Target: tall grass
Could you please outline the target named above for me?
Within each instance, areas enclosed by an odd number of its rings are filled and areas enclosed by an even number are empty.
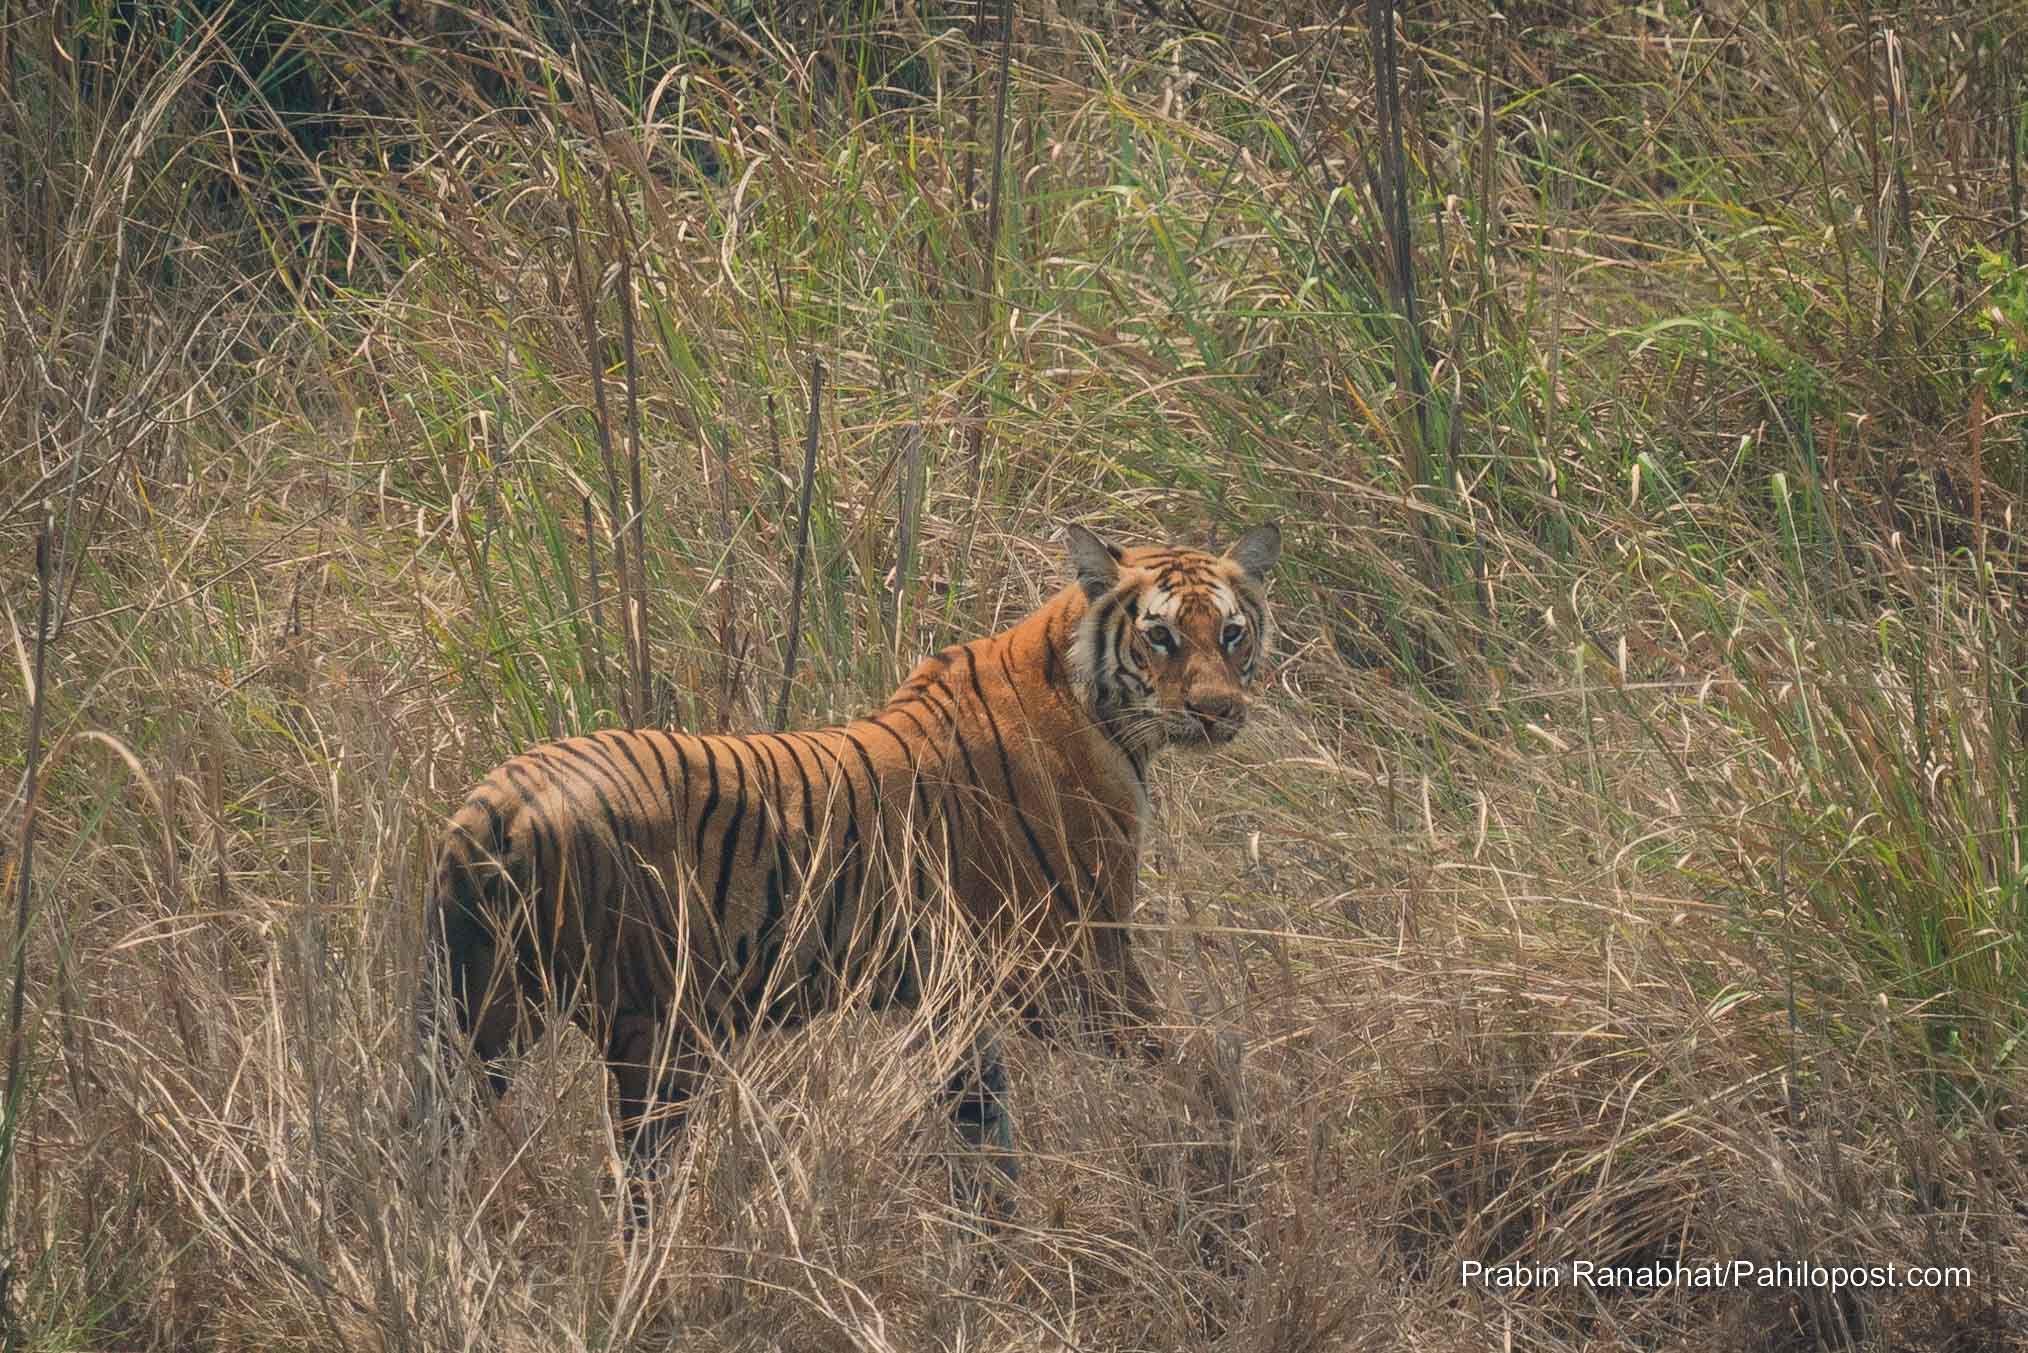
[[[2001,1348],[2021,1345],[2024,656],[2020,606],[2022,21],[2012,5],[1052,10],[906,10],[298,9],[286,36],[186,6],[14,9],[0,26],[0,525],[17,565],[4,595],[24,695],[0,712],[15,768],[0,849],[27,902],[21,1093],[8,1104],[5,1336],[15,1347],[1482,1347]],[[1118,538],[1221,540],[1267,516],[1284,522],[1280,662],[1255,731],[1226,753],[1162,764],[1139,936],[1183,1051],[1158,1071],[1011,1038],[1023,1174],[1015,1226],[983,1239],[947,1204],[928,1074],[903,1028],[855,1013],[729,1051],[642,1239],[622,1241],[604,1083],[574,1035],[538,1047],[493,1122],[455,1146],[403,1135],[421,882],[436,823],[478,773],[529,740],[629,719],[759,729],[787,691],[797,723],[865,708],[917,653],[1009,622],[1059,584],[1054,530],[1075,518]],[[1462,1261],[1964,1264],[1967,1288],[1503,1289],[1459,1284]],[[34,530],[55,529],[32,859],[24,851]],[[1375,55],[1391,46],[1399,119],[1380,120]]]

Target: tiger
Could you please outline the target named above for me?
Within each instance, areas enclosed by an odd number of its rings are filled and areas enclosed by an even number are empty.
[[[616,1091],[615,1133],[633,1185],[632,1225],[646,1218],[645,1184],[715,1053],[754,1027],[790,1028],[862,994],[875,1009],[948,999],[930,976],[956,935],[995,958],[996,1005],[1046,1037],[1092,1028],[1116,1056],[1165,1058],[1156,998],[1129,945],[1153,757],[1167,746],[1220,747],[1242,730],[1273,639],[1265,587],[1282,547],[1278,525],[1256,526],[1220,555],[1183,547],[1118,547],[1075,523],[1064,529],[1070,583],[1011,628],[925,657],[880,709],[835,727],[793,732],[705,735],[638,727],[566,737],[515,755],[477,783],[445,827],[428,894],[419,1018],[427,1087],[447,1087],[459,1066],[477,1064],[482,1099],[507,1092],[510,1056],[563,1015],[601,1052]],[[959,1137],[1011,1180],[1019,1176],[996,1019],[976,1033],[938,1092]],[[1065,999],[1085,1024],[1049,1018]],[[980,1190],[974,1205],[1005,1208]]]

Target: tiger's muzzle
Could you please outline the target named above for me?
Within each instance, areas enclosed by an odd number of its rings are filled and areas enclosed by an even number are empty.
[[[1199,696],[1186,701],[1185,707],[1194,724],[1197,734],[1205,742],[1215,746],[1232,742],[1246,722],[1247,702],[1242,694],[1221,692]]]

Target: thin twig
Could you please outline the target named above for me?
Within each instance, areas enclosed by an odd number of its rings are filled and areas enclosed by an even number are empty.
[[[791,692],[799,650],[802,607],[809,538],[809,530],[821,406],[823,372],[822,359],[812,356],[809,417],[806,431],[803,468],[797,519],[797,541],[793,569],[788,636],[782,683],[774,720],[774,731],[783,731],[787,726]]]
[[[632,543],[632,575],[629,581],[630,595],[626,601],[635,687],[633,706],[637,720],[648,721],[652,680],[651,656],[648,641],[648,590],[645,572],[644,499],[632,269],[632,247],[621,258],[618,279],[625,380]]]
[[[896,550],[890,593],[890,612],[892,619],[892,644],[897,680],[902,657],[903,605],[913,577],[918,519],[921,511],[921,457],[923,437],[921,424],[912,424],[905,430],[900,477]]]
[[[770,443],[770,499],[772,516],[779,516],[783,503],[783,490],[785,486],[778,415],[775,397],[770,393],[765,397]]]
[[[968,101],[968,124],[962,174],[961,201],[966,212],[972,212],[975,195],[977,172],[977,147],[983,102],[983,72],[972,81],[971,96]],[[984,46],[984,28],[985,0],[975,0],[971,26],[971,45],[975,52]]]
[[[587,682],[596,696],[602,693],[604,667],[602,640],[604,624],[599,555],[596,542],[597,527],[588,494],[581,497],[584,529],[588,554],[591,625],[589,644],[582,657]]]
[[[1883,35],[1883,48],[1888,64],[1887,78],[1889,147],[1891,155],[1891,170],[1896,197],[1896,220],[1905,250],[1913,248],[1912,204],[1905,163],[1905,146],[1912,146],[1913,137],[1904,89],[1904,68],[1900,38],[1893,29]]]
[[[1408,184],[1402,132],[1394,6],[1391,0],[1369,0],[1368,9],[1382,138],[1382,151],[1387,199],[1382,206],[1391,249],[1396,300],[1401,309],[1404,331],[1402,364],[1412,393],[1423,450],[1429,448],[1428,391],[1417,299],[1417,287],[1407,199]]]
[[[0,1130],[0,1230],[5,1228],[9,1213],[15,1144],[21,1124],[19,1092],[25,1010],[26,954],[31,905],[33,848],[44,722],[46,654],[50,632],[53,565],[50,528],[45,523],[36,537],[36,569],[38,581],[38,611],[27,736],[24,804],[18,838],[15,875],[17,906],[13,939],[13,964],[4,1095],[0,1108],[5,1114],[4,1130]]]
[[[968,456],[971,464],[975,502],[982,482],[987,371],[983,360],[990,349],[996,284],[996,257],[999,231],[1014,0],[1002,0],[998,90],[988,194],[987,219],[981,284],[978,296],[981,368],[973,394],[971,426],[968,431]]]
[[[726,435],[721,427],[715,442],[716,460],[714,468],[717,485],[717,503],[722,559],[717,588],[719,594],[718,635],[719,656],[717,730],[725,733],[731,726],[731,716],[740,669],[736,626],[738,581],[734,553],[734,531],[731,508],[730,469],[730,451]]]
[[[1494,96],[1495,72],[1502,49],[1505,19],[1499,12],[1489,10],[1484,25],[1486,40],[1483,65],[1480,72],[1479,135],[1477,175],[1478,206],[1474,224],[1474,256],[1477,275],[1476,302],[1480,356],[1490,356],[1493,307],[1496,303],[1488,259],[1491,219],[1495,209],[1494,182],[1496,114]]]
[[[641,250],[629,215],[620,208],[611,164],[604,166],[602,198],[609,234],[620,248],[617,282],[625,382],[630,504],[629,522],[632,538],[631,570],[621,574],[628,660],[634,689],[631,701],[634,722],[651,721],[652,661],[649,645],[648,591],[645,557],[645,498],[643,488],[635,306],[634,263]],[[606,137],[596,98],[587,98],[599,140]],[[583,79],[582,48],[574,52]],[[617,519],[613,529],[622,529]]]
[[[2023,202],[2020,166],[2021,102],[2019,97],[2005,98],[2007,153],[2010,211],[2009,220],[2010,255],[2014,266],[2019,269],[2023,262],[2022,227]],[[2003,93],[2023,93],[2019,59],[2009,65],[2003,50],[2000,56]]]
[[[110,278],[92,363],[86,382],[79,427],[88,430],[93,426],[111,334],[114,328],[125,247],[125,237],[128,213],[123,210],[117,214],[111,258]],[[55,621],[59,636],[69,612],[69,599],[81,569],[84,543],[91,533],[73,539],[74,510],[80,494],[79,476],[84,460],[82,436],[77,457],[72,462],[70,484],[65,497],[61,529],[56,542],[63,554],[57,566],[60,577],[66,580],[60,588]],[[136,160],[129,156],[119,197],[122,204],[130,198]]]
[[[1209,26],[1189,0],[1178,0],[1178,7],[1192,28],[1200,32],[1209,32]],[[1173,22],[1157,0],[1141,0],[1141,5],[1153,19],[1159,22]]]
[[[624,521],[610,419],[604,389],[604,369],[589,270],[575,203],[566,197],[566,212],[573,249],[573,276],[579,304],[593,398],[595,428],[605,473],[614,571],[624,627],[628,620],[625,614],[628,572],[623,527]],[[623,691],[620,713],[623,721],[633,722],[628,691]]]

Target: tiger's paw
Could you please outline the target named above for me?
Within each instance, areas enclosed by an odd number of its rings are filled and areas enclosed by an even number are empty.
[[[970,1220],[982,1236],[990,1237],[998,1234],[1014,1221],[1018,1212],[1013,1187],[1021,1172],[1018,1162],[1010,1152],[972,1150],[965,1153],[963,1159],[954,1162],[952,1172],[952,1196],[958,1210]]]
[[[1176,1052],[1170,1042],[1154,1029],[1146,1025],[1116,1025],[1107,1029],[1103,1035],[1105,1047],[1110,1054],[1123,1060],[1140,1061],[1154,1065],[1159,1065],[1175,1060]]]

